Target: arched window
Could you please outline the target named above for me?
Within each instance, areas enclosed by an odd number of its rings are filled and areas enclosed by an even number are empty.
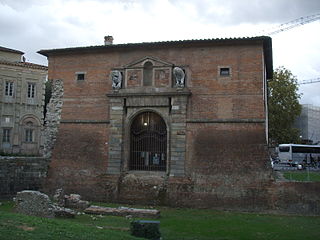
[[[23,130],[22,136],[23,142],[28,143],[33,143],[38,142],[38,132],[39,124],[37,120],[33,117],[28,116],[24,118],[22,122],[22,132]]]
[[[153,69],[153,64],[149,61],[148,61],[144,64],[143,75],[143,86],[152,86]]]
[[[130,135],[130,154],[129,169],[132,170],[159,171],[166,171],[167,147],[167,130],[166,125],[164,121],[161,116],[153,112],[143,112],[135,117],[131,124]]]

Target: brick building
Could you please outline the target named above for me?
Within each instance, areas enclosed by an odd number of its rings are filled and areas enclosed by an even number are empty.
[[[1,124],[0,135],[0,152],[7,154],[40,155],[41,147],[41,131],[43,119],[44,91],[44,85],[47,74],[47,67],[40,65],[27,62],[24,61],[23,52],[8,48],[0,47],[0,120]]]
[[[98,46],[43,50],[38,52],[48,57],[49,65],[49,79],[62,81],[64,90],[61,120],[57,137],[54,147],[46,185],[51,192],[58,187],[64,187],[66,191],[79,193],[89,199],[124,202],[147,203],[193,206],[260,208],[268,205],[268,186],[271,178],[266,146],[267,131],[266,89],[267,79],[272,78],[272,50],[271,37],[262,37],[227,39],[193,40],[126,44],[112,44],[112,38],[106,37],[104,45]]]

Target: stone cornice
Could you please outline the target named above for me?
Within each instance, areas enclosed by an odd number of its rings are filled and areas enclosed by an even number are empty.
[[[111,93],[107,93],[106,96],[109,97],[143,97],[148,96],[152,97],[157,96],[165,97],[178,96],[189,96],[191,95],[191,91],[188,89],[178,89],[175,91],[157,91],[153,89],[153,91],[126,91],[126,89],[123,90],[115,91],[114,91]]]

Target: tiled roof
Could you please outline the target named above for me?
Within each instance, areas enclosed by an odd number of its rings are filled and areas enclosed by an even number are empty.
[[[0,46],[0,51],[9,52],[14,53],[21,54],[21,55],[25,53],[21,51],[8,48],[7,48]]]
[[[64,48],[56,49],[42,50],[38,51],[38,53],[48,57],[51,55],[64,54],[96,52],[99,51],[119,50],[134,49],[144,48],[179,47],[198,46],[211,45],[234,44],[234,45],[251,42],[262,42],[263,44],[266,66],[267,64],[267,77],[268,79],[272,78],[273,67],[272,58],[272,41],[270,37],[266,36],[258,36],[256,37],[230,38],[204,39],[181,40],[175,41],[148,42],[136,43],[119,44],[103,45],[80,47]]]
[[[178,45],[185,46],[195,44],[218,43],[242,42],[245,41],[263,40],[265,41],[271,39],[270,37],[262,36],[260,37],[255,37],[233,38],[228,38],[206,39],[199,39],[185,40],[169,41],[151,42],[131,43],[119,44],[101,45],[81,47],[62,48],[58,49],[53,49],[41,50],[37,52],[41,54],[47,56],[52,53],[77,52],[95,50],[110,49],[131,48],[146,47],[169,46]]]
[[[12,62],[8,61],[0,60],[0,64],[13,66],[17,66],[22,67],[35,69],[46,70],[47,72],[48,68],[49,67],[41,65],[28,62]]]

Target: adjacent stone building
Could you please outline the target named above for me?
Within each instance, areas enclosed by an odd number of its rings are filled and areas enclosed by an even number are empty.
[[[43,122],[44,88],[44,85],[47,74],[47,67],[27,62],[24,61],[23,52],[11,49],[0,47],[0,119],[1,123],[0,136],[0,153],[6,154],[40,155],[41,146],[41,130]]]
[[[303,104],[300,116],[298,116],[294,124],[294,126],[300,130],[300,133],[302,141],[304,142],[316,144],[320,144],[320,107],[309,104]]]
[[[49,65],[49,79],[61,81],[64,90],[61,119],[47,179],[47,190],[53,192],[57,187],[62,187],[68,192],[78,192],[87,199],[110,201],[195,206],[261,208],[270,206],[268,188],[271,178],[267,150],[267,126],[266,93],[267,79],[272,79],[272,49],[271,38],[265,37],[226,39],[192,40],[126,44],[112,44],[112,37],[105,37],[106,45],[98,46],[43,50],[38,52],[48,57]]]

